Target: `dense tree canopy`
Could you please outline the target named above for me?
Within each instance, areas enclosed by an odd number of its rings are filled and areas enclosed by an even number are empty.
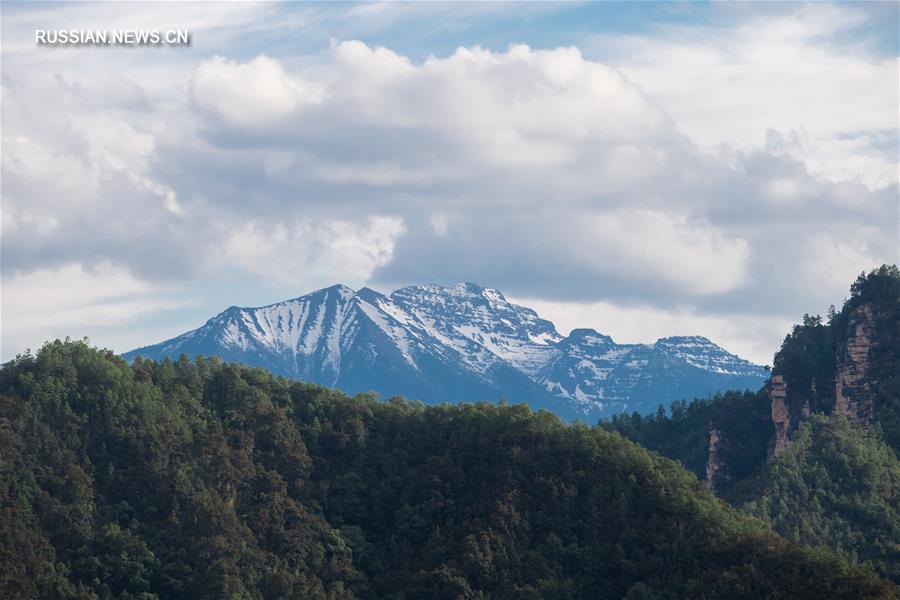
[[[766,460],[773,434],[769,399],[764,390],[757,393],[725,393],[708,400],[673,404],[671,415],[662,410],[650,417],[620,415],[601,425],[681,463],[700,477],[705,477],[711,429],[720,431],[724,440],[721,455],[727,480],[716,489],[725,498],[760,518],[782,536],[811,545],[824,545],[849,555],[854,562],[870,562],[878,572],[900,583],[900,463],[896,457],[900,447],[900,270],[886,265],[859,276],[840,311],[830,310],[827,319],[808,315],[786,337],[775,359],[774,371],[784,379],[792,439],[787,453],[775,460]],[[866,304],[874,318],[866,364],[874,418],[872,423],[849,422],[835,411],[835,380],[838,361],[846,356],[852,314]]]
[[[900,582],[900,462],[893,451],[875,434],[864,431],[840,415],[829,418],[815,416],[801,426],[788,452],[774,461],[750,488],[747,501],[741,504],[745,510],[764,519],[782,536],[811,545],[825,545],[843,552],[859,562],[871,561],[879,572]]]
[[[673,402],[669,413],[661,406],[655,414],[643,416],[638,413],[616,415],[611,420],[600,423],[600,427],[617,432],[647,448],[679,462],[701,479],[705,479],[710,445],[710,432],[714,429],[719,432],[721,443],[719,456],[724,468],[718,491],[725,492],[734,484],[759,471],[765,463],[773,431],[768,400],[763,392],[744,392],[730,391],[716,395],[709,399],[698,399],[689,403],[682,400]]]
[[[470,405],[425,407],[398,399],[382,402],[276,378],[264,372],[206,359],[129,363],[82,342],[55,342],[0,369],[0,596],[22,598],[624,598],[892,597],[894,587],[824,549],[810,550],[767,533],[761,523],[727,506],[681,466],[599,427],[565,426],[554,416],[519,406]]]

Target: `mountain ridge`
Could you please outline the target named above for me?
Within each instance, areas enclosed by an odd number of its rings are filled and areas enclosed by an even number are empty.
[[[258,307],[229,307],[198,328],[162,342],[124,353],[125,359],[212,355],[350,392],[374,391],[386,396],[403,395],[430,403],[471,399],[497,400],[502,397],[547,409],[567,419],[593,419],[624,411],[648,412],[679,398],[709,395],[718,390],[759,387],[767,376],[764,368],[729,353],[703,336],[674,336],[661,338],[652,344],[616,344],[611,337],[587,328],[577,328],[564,337],[551,321],[541,318],[534,309],[509,302],[499,290],[467,282],[445,287],[433,284],[406,286],[386,295],[365,286],[357,291],[339,283],[298,297]]]

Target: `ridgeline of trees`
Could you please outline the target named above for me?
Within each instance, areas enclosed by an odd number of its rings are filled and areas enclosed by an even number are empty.
[[[828,550],[790,543],[766,531],[762,523],[729,507],[684,468],[600,427],[565,426],[556,417],[521,406],[468,405],[427,407],[395,398],[384,403],[273,377],[264,371],[204,359],[129,363],[81,342],[55,342],[3,366],[0,379],[0,596],[12,598],[555,598],[896,598],[896,587]],[[769,499],[754,512],[767,515]]]
[[[726,442],[720,452],[720,458],[726,466],[729,479],[719,486],[719,492],[728,491],[730,485],[756,473],[766,462],[769,444],[774,432],[768,399],[763,391],[751,392],[728,391],[722,394],[717,394],[710,399],[698,399],[689,403],[682,400],[672,402],[669,415],[661,405],[655,414],[643,416],[638,413],[616,415],[610,420],[599,424],[602,428],[617,432],[647,448],[679,462],[699,478],[705,480],[709,449],[710,430],[714,427]]]
[[[788,452],[770,465],[744,492],[745,501],[734,498],[740,508],[763,519],[782,537],[813,546],[826,546],[846,554],[856,563],[870,562],[879,573],[900,583],[900,461],[879,436],[862,430],[840,415],[831,417],[813,416],[800,427]]]
[[[854,563],[870,563],[879,573],[900,583],[900,413],[900,269],[886,265],[859,276],[841,310],[829,309],[826,322],[822,317],[805,315],[801,324],[795,326],[776,355],[774,369],[787,383],[786,403],[795,432],[787,453],[771,461],[766,458],[773,434],[769,400],[764,391],[720,394],[709,400],[673,404],[669,415],[661,408],[654,416],[620,415],[601,425],[683,464],[700,478],[704,478],[711,430],[716,428],[726,439],[721,456],[729,479],[716,488],[723,498],[764,520],[769,528],[784,537],[813,546],[823,545],[849,556]],[[874,421],[868,428],[834,413],[836,368],[850,334],[851,314],[866,303],[874,316],[867,377],[874,411]]]

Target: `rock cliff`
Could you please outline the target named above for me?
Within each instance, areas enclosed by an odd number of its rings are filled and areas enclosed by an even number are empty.
[[[711,488],[715,491],[719,487],[721,483],[728,480],[727,465],[723,457],[721,452],[724,440],[720,431],[715,428],[710,429],[709,442],[708,459],[706,467],[706,480]]]
[[[770,404],[774,433],[770,446],[769,458],[780,456],[788,449],[792,436],[802,422],[813,413],[833,414],[838,413],[867,427],[871,426],[875,419],[875,396],[873,386],[877,387],[872,370],[871,350],[878,342],[877,322],[880,306],[871,302],[857,302],[849,306],[828,325],[824,325],[818,317],[807,317],[803,325],[795,328],[776,356],[773,374],[764,389]]]
[[[869,373],[869,355],[874,335],[874,316],[872,308],[869,304],[862,304],[850,313],[846,335],[846,340],[838,356],[835,380],[835,411],[869,427],[872,423],[874,410]]]
[[[771,404],[771,414],[775,431],[770,455],[776,457],[782,455],[788,448],[790,436],[792,432],[790,413],[786,404],[787,394],[787,386],[782,375],[774,374],[765,388]]]

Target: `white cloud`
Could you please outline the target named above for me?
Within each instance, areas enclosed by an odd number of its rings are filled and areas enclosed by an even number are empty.
[[[264,55],[260,55],[248,63],[240,64],[218,56],[200,65],[192,81],[192,95],[200,109],[207,110],[226,121],[229,125],[249,128],[266,125],[280,120],[306,105],[322,103],[323,93],[321,86],[287,74],[278,62]]]
[[[188,304],[183,300],[174,300],[162,294],[163,289],[136,278],[123,268],[105,262],[90,271],[76,262],[54,269],[38,269],[25,274],[4,276],[2,280],[2,341],[0,353],[5,361],[26,348],[37,349],[46,341],[67,336],[77,338],[88,336],[98,345],[126,348],[141,342],[141,332],[126,328],[142,317],[164,310],[181,309]]]
[[[469,247],[455,250],[462,265],[486,264],[468,277],[498,269],[516,256],[533,258],[534,264],[568,263],[566,270],[588,276],[673,284],[680,294],[703,295],[727,292],[747,280],[749,254],[747,241],[709,223],[658,193],[663,179],[680,176],[681,165],[693,160],[691,145],[677,133],[660,108],[647,101],[637,89],[612,68],[584,59],[576,48],[537,51],[518,44],[501,53],[478,48],[461,48],[446,58],[430,57],[419,66],[385,48],[371,48],[359,42],[342,42],[331,46],[329,63],[307,72],[290,74],[267,58],[259,71],[259,58],[243,65],[217,58],[200,66],[192,87],[194,105],[215,109],[217,117],[228,117],[232,95],[245,93],[239,73],[251,69],[254,94],[296,82],[315,89],[321,102],[291,103],[289,110],[263,110],[265,122],[244,115],[209,124],[232,130],[224,145],[211,135],[207,141],[225,151],[252,160],[264,147],[276,153],[263,166],[267,177],[254,192],[262,195],[280,179],[297,186],[312,180],[321,198],[307,190],[303,204],[320,210],[326,202],[356,205],[329,184],[369,186],[362,198],[411,216],[410,229],[423,222],[448,245],[459,245],[460,239],[447,236],[448,221],[444,211],[435,217],[427,208],[462,209],[455,231],[464,232]],[[417,244],[418,229],[405,238],[407,257],[438,274],[442,271]],[[268,244],[291,237],[288,222],[281,220],[267,237]],[[376,265],[393,270],[391,276],[410,278],[389,260]],[[557,243],[538,247],[533,240],[542,236]],[[198,84],[211,78],[217,85]],[[227,77],[209,76],[225,70]],[[397,197],[406,188],[410,196]]]
[[[808,239],[803,258],[804,263],[802,271],[805,285],[823,290],[834,298],[833,303],[839,307],[840,301],[848,295],[850,285],[862,271],[866,271],[877,262],[863,240],[848,238],[838,238],[823,234],[817,234]],[[821,307],[810,307],[809,313],[823,312]],[[896,249],[900,252],[900,246]]]
[[[433,231],[439,237],[443,237],[447,234],[450,222],[448,215],[441,213],[437,213],[430,216],[429,221]]]
[[[458,168],[449,172],[453,178],[468,174],[458,167],[554,170],[585,158],[579,142],[610,155],[607,175],[627,179],[634,176],[635,162],[662,151],[661,145],[677,137],[660,109],[645,100],[639,91],[612,68],[585,60],[575,47],[541,51],[518,45],[501,54],[480,48],[461,48],[446,58],[431,57],[419,66],[386,48],[371,48],[356,40],[333,44],[326,67],[313,69],[307,74],[287,74],[279,64],[263,56],[241,65],[218,57],[199,66],[192,88],[194,104],[227,118],[225,124],[264,137],[259,142],[273,137],[292,140],[320,152],[330,143],[340,149],[351,145],[380,159],[359,164],[352,150],[337,156],[346,166],[406,168],[447,175],[438,165],[447,163]],[[416,156],[417,147],[394,146],[391,139],[378,138],[378,134],[414,133],[430,153]],[[315,90],[309,102],[298,101],[300,88]]]
[[[896,154],[897,57],[879,58],[865,48],[833,42],[867,17],[852,6],[756,18],[726,29],[662,27],[653,37],[605,39],[616,47],[603,62],[574,47],[539,50],[517,43],[500,52],[472,45],[421,60],[358,41],[335,42],[303,55],[275,57],[285,35],[331,19],[314,7],[293,7],[272,33],[259,34],[279,11],[271,5],[232,5],[220,17],[175,4],[142,12],[153,26],[191,27],[203,32],[191,50],[177,54],[68,49],[48,53],[8,39],[22,29],[54,26],[48,16],[101,28],[127,27],[131,22],[117,7],[94,5],[4,15],[2,143],[4,292],[39,294],[23,277],[81,266],[83,278],[97,277],[111,260],[135,281],[154,286],[228,278],[233,282],[264,281],[295,294],[332,282],[396,284],[472,280],[523,296],[595,310],[597,329],[649,339],[667,333],[704,333],[730,348],[746,335],[748,354],[759,360],[785,332],[777,326],[839,301],[856,272],[897,258]],[[362,28],[452,8],[400,6],[349,7],[343,13]],[[244,18],[260,47],[215,45],[240,35]],[[109,290],[130,281],[103,274]]]
[[[176,249],[178,244],[161,244],[158,236],[181,226],[184,210],[174,189],[153,175],[158,136],[144,109],[136,111],[105,103],[83,101],[90,96],[80,85],[58,76],[40,84],[19,73],[4,77],[2,89],[2,142],[4,150],[0,162],[3,179],[3,229],[4,273],[27,271],[36,267],[55,267],[72,262],[129,261],[129,251],[149,259],[148,251]]]
[[[900,107],[899,58],[876,54],[865,44],[834,43],[835,38],[866,24],[869,16],[857,5],[800,5],[788,13],[752,17],[730,26],[669,26],[657,28],[653,36],[615,36],[593,40],[596,50],[603,54],[615,54],[614,63],[674,118],[681,130],[702,147],[712,149],[720,145],[746,150],[765,146],[770,130],[795,141],[780,150],[801,160],[815,175],[836,181],[859,178],[874,188],[898,182],[897,130]]]
[[[405,229],[402,219],[387,217],[374,217],[361,224],[344,221],[330,220],[313,222],[300,220],[287,224],[282,222],[270,227],[252,222],[229,233],[224,243],[224,266],[240,266],[273,282],[282,283],[298,289],[313,289],[333,284],[336,277],[352,285],[359,285],[371,279],[373,270],[390,262],[396,237],[402,234]]]
[[[735,290],[748,279],[749,248],[745,239],[729,238],[716,228],[688,222],[685,218],[674,216],[660,211],[640,210],[624,210],[583,217],[578,222],[578,230],[570,241],[576,245],[580,239],[590,241],[580,248],[583,259],[599,266],[604,270],[616,272],[623,278],[662,280],[681,290],[686,294],[715,294]]]

